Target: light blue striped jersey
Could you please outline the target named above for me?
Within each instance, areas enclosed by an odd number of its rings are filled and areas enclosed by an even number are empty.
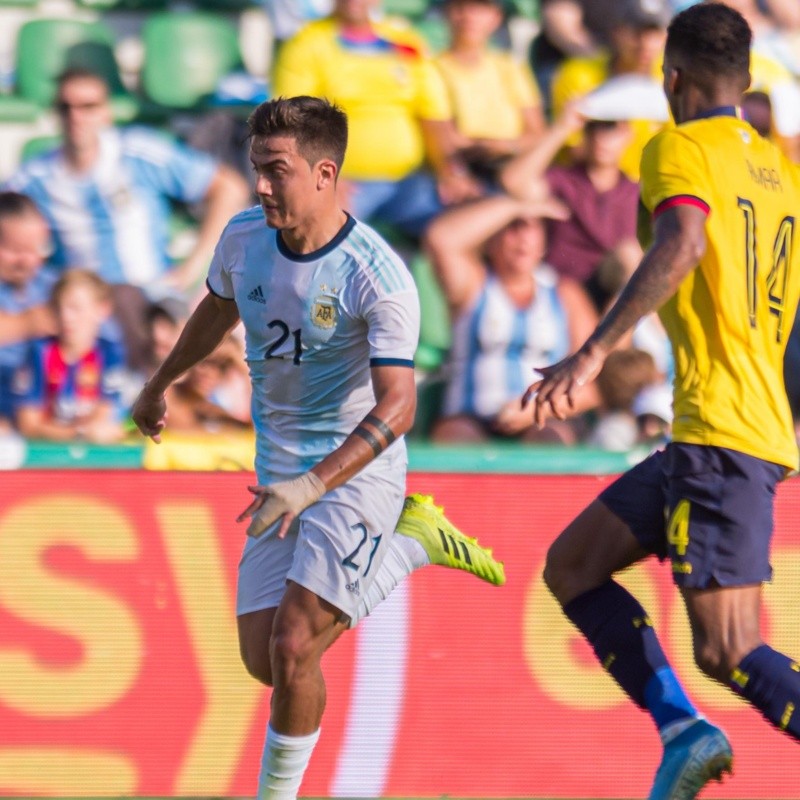
[[[162,277],[169,268],[167,249],[168,239],[169,199],[193,204],[204,198],[218,165],[209,155],[188,148],[159,133],[141,127],[109,128],[101,134],[99,159],[89,172],[78,174],[69,167],[60,148],[25,162],[9,180],[6,187],[30,195],[49,222],[52,231],[54,250],[50,263],[56,268],[80,267],[93,270],[111,284],[125,283],[145,287]]]
[[[419,302],[415,284],[403,262],[371,228],[350,217],[335,238],[324,247],[305,256],[290,252],[276,230],[267,227],[260,206],[235,215],[222,235],[209,270],[208,288],[219,297],[235,300],[245,328],[247,357],[253,386],[253,417],[257,436],[256,465],[260,481],[295,475],[311,467],[341,444],[376,403],[369,369],[372,365],[395,364],[412,368],[419,332]],[[366,468],[375,472],[405,463],[405,445],[398,441]]]
[[[468,414],[487,420],[495,416],[507,402],[520,398],[527,387],[535,378],[534,369],[557,362],[568,353],[570,342],[566,315],[557,291],[558,277],[549,266],[542,264],[534,272],[536,290],[532,301],[526,308],[520,308],[512,302],[498,280],[489,272],[481,292],[472,307],[454,321],[453,340],[450,355],[450,375],[444,401],[445,415]]]

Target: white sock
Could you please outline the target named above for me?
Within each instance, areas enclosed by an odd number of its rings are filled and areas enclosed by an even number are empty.
[[[430,563],[428,556],[421,544],[414,539],[396,532],[392,539],[390,547],[380,566],[378,571],[350,622],[351,628],[371,613],[377,605],[388,597],[401,581],[415,570]]]
[[[268,724],[262,759],[258,790],[258,800],[295,800],[304,774],[320,734],[320,729],[306,736],[292,736],[278,733]]]

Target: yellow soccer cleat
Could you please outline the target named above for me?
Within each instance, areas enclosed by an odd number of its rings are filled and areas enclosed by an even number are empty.
[[[491,550],[480,546],[476,539],[468,537],[462,533],[445,518],[443,508],[435,505],[432,497],[428,495],[413,494],[405,498],[403,510],[396,527],[397,532],[414,539],[422,545],[432,564],[465,571],[493,585],[503,585],[506,581],[503,563],[494,559]]]

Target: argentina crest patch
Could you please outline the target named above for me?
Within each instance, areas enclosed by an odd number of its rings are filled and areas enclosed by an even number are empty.
[[[324,329],[333,329],[336,325],[338,314],[338,298],[334,292],[326,292],[317,296],[314,300],[311,306],[311,321],[317,327]]]

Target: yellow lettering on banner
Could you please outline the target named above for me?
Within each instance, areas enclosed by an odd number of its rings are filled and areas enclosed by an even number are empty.
[[[22,796],[58,795],[93,796],[129,796],[136,793],[138,778],[137,770],[131,760],[117,753],[83,748],[25,747],[0,747],[0,786]]]
[[[198,729],[194,736],[173,788],[177,795],[227,794],[263,693],[257,682],[248,676],[240,660],[231,585],[225,580],[224,563],[210,510],[197,502],[173,503],[157,505],[156,511],[195,649],[195,655],[207,694]]]
[[[540,574],[536,572],[537,577],[530,587],[524,608],[523,629],[524,655],[533,677],[544,693],[554,700],[573,709],[588,711],[605,710],[627,701],[626,696],[598,662],[581,635],[565,616],[545,585]],[[619,575],[617,579],[637,597],[657,626],[657,590],[645,566],[638,566]],[[580,657],[578,647],[585,648],[585,659]]]
[[[136,617],[123,602],[101,589],[58,574],[45,565],[46,550],[59,544],[78,548],[86,558],[98,561],[132,561],[138,557],[138,541],[134,530],[117,508],[93,497],[51,496],[12,507],[0,520],[0,603],[6,611],[27,622],[78,640],[83,655],[76,663],[54,666],[42,663],[35,654],[19,646],[6,645],[0,649],[0,702],[26,715],[53,717],[86,715],[108,706],[126,694],[138,676],[143,649],[141,632]]]
[[[796,612],[800,579],[800,550],[793,548],[773,551],[771,559],[775,575],[774,581],[764,585],[763,602],[762,637],[773,647],[791,657],[800,657],[800,638],[796,624]],[[691,631],[683,602],[679,592],[675,590],[671,609],[669,629],[670,654],[677,672],[691,697],[700,703],[716,710],[732,710],[745,708],[749,705],[744,699],[704,675],[695,665],[692,650]]]

